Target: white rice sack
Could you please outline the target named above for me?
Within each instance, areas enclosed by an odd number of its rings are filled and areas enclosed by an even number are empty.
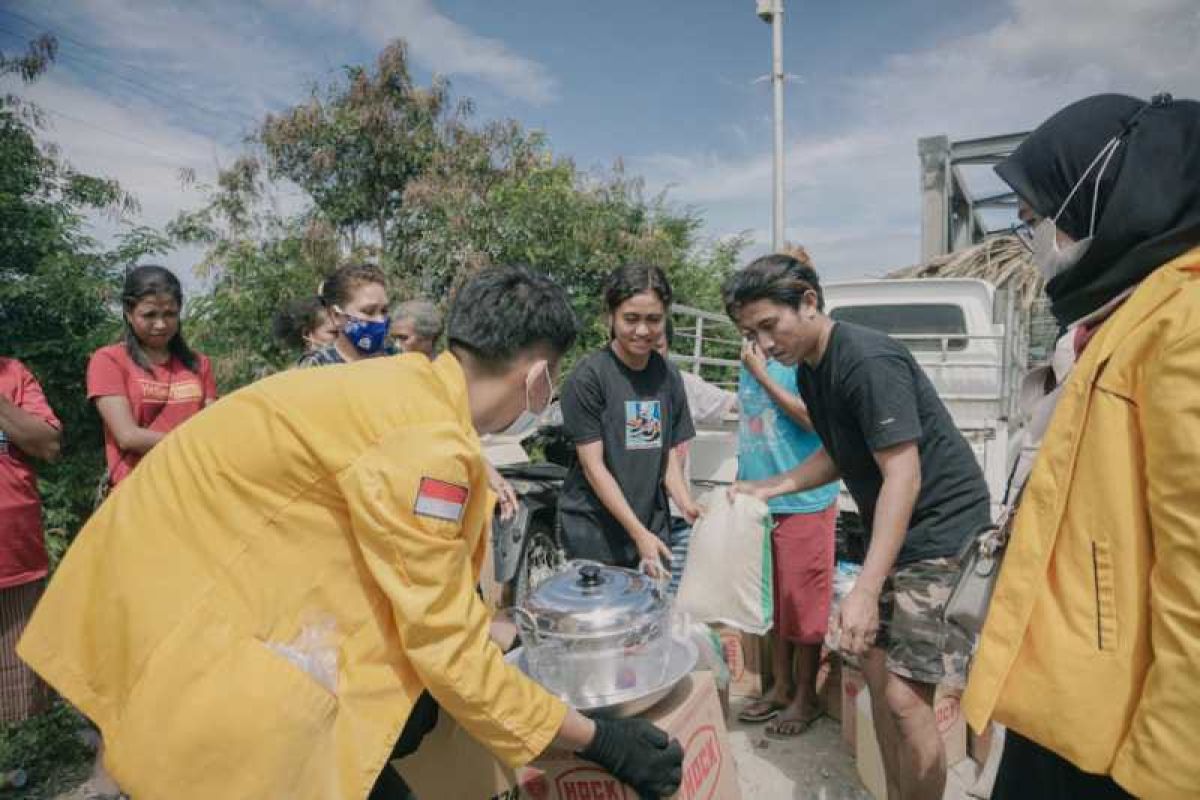
[[[756,498],[743,494],[737,494],[732,504],[725,488],[718,488],[708,493],[700,502],[705,511],[692,529],[687,558],[675,606],[695,620],[706,623],[720,623],[754,634],[765,634],[773,626],[773,593],[771,531],[772,521],[767,505]]]

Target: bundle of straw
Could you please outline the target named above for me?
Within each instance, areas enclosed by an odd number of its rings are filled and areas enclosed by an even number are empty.
[[[980,244],[931,260],[926,263],[888,273],[887,278],[973,278],[985,280],[997,287],[1011,290],[1019,300],[1020,307],[1028,313],[1042,294],[1043,282],[1040,274],[1030,260],[1028,250],[1012,235],[990,237]]]

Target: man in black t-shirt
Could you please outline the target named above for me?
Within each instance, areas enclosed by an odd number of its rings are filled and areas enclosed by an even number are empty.
[[[734,489],[766,500],[843,479],[859,507],[870,538],[862,574],[839,608],[840,650],[861,658],[891,796],[909,800],[936,800],[942,797],[946,772],[945,753],[932,708],[935,686],[943,681],[963,683],[971,644],[959,630],[942,622],[943,610],[958,576],[957,556],[965,543],[989,523],[989,495],[981,469],[924,372],[905,347],[880,332],[832,320],[822,313],[823,299],[817,274],[788,255],[763,256],[730,278],[724,289],[726,308],[743,333],[778,362],[798,367],[798,386],[823,447],[794,470],[763,481],[739,482]]]

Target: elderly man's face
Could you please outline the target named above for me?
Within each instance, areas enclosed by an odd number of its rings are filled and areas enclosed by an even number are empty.
[[[417,334],[414,323],[411,319],[398,319],[391,325],[391,334],[396,344],[405,353],[422,353],[431,359],[434,354],[434,343],[431,339]]]

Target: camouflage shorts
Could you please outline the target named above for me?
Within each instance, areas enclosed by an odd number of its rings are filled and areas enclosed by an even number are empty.
[[[880,633],[875,645],[886,650],[888,671],[921,683],[935,684],[945,682],[959,687],[964,686],[974,643],[962,630],[943,621],[943,613],[959,575],[958,561],[951,558],[940,558],[920,561],[900,567],[889,576],[880,597]]]

